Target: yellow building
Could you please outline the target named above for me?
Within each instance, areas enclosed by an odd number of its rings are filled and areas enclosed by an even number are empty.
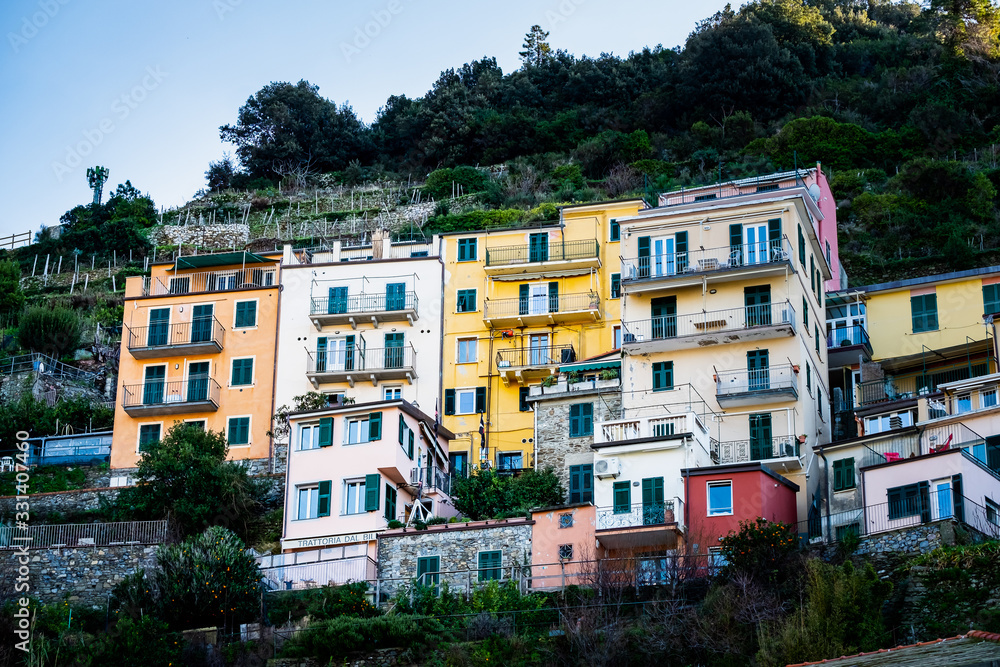
[[[150,277],[137,276],[127,279],[123,330],[111,462],[112,468],[134,468],[144,445],[162,438],[176,422],[185,422],[225,434],[230,445],[229,458],[255,460],[258,471],[265,472],[272,468],[270,439],[278,314],[280,255],[256,255],[248,251],[179,257],[175,262],[153,264]]]
[[[456,437],[451,446],[452,469],[459,472],[486,461],[500,469],[533,468],[534,428],[528,401],[529,387],[556,373],[559,366],[620,347],[620,251],[618,219],[634,215],[647,206],[639,199],[562,207],[559,222],[491,231],[442,234],[440,254],[445,268],[443,307],[444,327],[442,422]]]

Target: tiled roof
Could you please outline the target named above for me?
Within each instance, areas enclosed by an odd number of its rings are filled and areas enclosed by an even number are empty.
[[[966,634],[887,649],[813,662],[798,663],[787,667],[803,667],[814,665],[873,667],[913,665],[915,667],[954,667],[990,664],[1000,661],[1000,634],[980,631],[971,631]]]

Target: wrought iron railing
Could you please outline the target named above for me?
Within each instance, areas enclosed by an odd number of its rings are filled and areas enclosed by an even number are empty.
[[[79,380],[90,380],[96,377],[95,373],[90,372],[70,366],[50,356],[40,353],[31,353],[0,360],[0,375],[8,375],[26,372],[35,372],[61,378]]]
[[[635,282],[668,279],[672,277],[768,265],[787,262],[794,264],[794,258],[790,242],[785,238],[778,240],[726,246],[719,248],[693,250],[632,258],[622,260],[622,280]]]
[[[861,468],[899,460],[913,458],[921,455],[921,449],[919,437],[916,433],[899,434],[883,441],[866,442],[864,446],[864,452],[858,463]]]
[[[541,367],[571,363],[576,360],[574,347],[570,344],[563,344],[501,350],[497,352],[496,361],[498,369],[508,368]]]
[[[720,464],[740,463],[781,458],[800,457],[800,444],[796,436],[772,436],[771,438],[724,441],[711,440],[711,454],[713,462]]]
[[[717,376],[717,397],[725,397],[752,392],[796,390],[796,378],[793,366],[789,364],[761,368],[718,371]]]
[[[169,381],[157,380],[148,380],[143,383],[123,385],[123,408],[129,408],[147,406],[180,405],[210,401],[218,407],[221,389],[219,383],[212,378],[207,377],[192,377],[186,380]]]
[[[609,507],[598,507],[596,511],[597,524],[596,529],[601,530],[664,525],[678,522],[678,514],[675,514],[675,502],[679,502],[679,499],[671,499],[661,502],[642,503],[617,505]]]
[[[415,348],[408,344],[403,346],[376,348],[365,348],[357,347],[342,349],[330,349],[323,351],[307,353],[307,373],[348,373],[354,371],[376,371],[413,369],[415,362]]]
[[[599,315],[601,309],[601,301],[599,295],[592,293],[576,293],[556,295],[548,295],[530,296],[522,298],[492,299],[486,300],[484,306],[484,319],[537,315],[546,315],[551,313],[568,312],[596,311]]]
[[[602,422],[597,423],[598,435],[597,442],[615,442],[658,437],[662,438],[685,433],[694,433],[698,428],[698,417],[692,412],[683,412],[679,414],[654,417],[641,417]]]
[[[0,549],[17,548],[24,544],[28,549],[37,549],[59,547],[76,547],[109,546],[124,544],[150,545],[165,542],[167,537],[167,520],[157,520],[155,521],[142,521],[86,524],[31,525],[26,528],[21,528],[14,526],[0,526]]]
[[[141,348],[151,348],[208,343],[215,343],[222,348],[226,328],[214,316],[205,318],[197,318],[191,322],[175,323],[164,322],[138,327],[127,327],[127,345],[129,350]]]
[[[787,326],[795,331],[795,312],[790,302],[782,302],[691,314],[658,316],[647,319],[623,322],[622,340],[624,345],[648,341],[744,330],[753,328],[773,326]]]
[[[876,403],[907,399],[921,395],[938,391],[938,385],[987,375],[988,370],[987,363],[963,365],[945,369],[923,371],[915,373],[896,375],[888,375],[883,379],[863,382],[858,385],[861,406],[865,406]]]
[[[540,243],[495,247],[486,249],[486,267],[494,266],[562,261],[575,261],[595,258],[599,257],[599,244],[596,239],[565,241],[559,241],[553,242],[548,239],[544,243]]]
[[[828,331],[827,336],[827,348],[832,349],[861,345],[865,347],[871,355],[872,349],[869,336],[864,327],[860,325],[853,325],[853,326],[837,328]]]
[[[320,559],[318,550],[303,552],[257,557],[264,584],[271,590],[286,590],[324,586],[330,584],[345,584],[349,582],[372,581],[377,577],[377,566],[375,561],[368,555],[330,559]]]
[[[675,206],[703,202],[707,202],[741,196],[790,189],[804,186],[803,176],[808,172],[801,170],[777,174],[772,174],[729,181],[724,183],[720,182],[716,184],[682,189],[660,194],[658,202],[660,206]]]
[[[275,268],[244,268],[202,272],[167,274],[154,278],[146,276],[143,280],[143,296],[159,296],[217,291],[228,291],[276,286],[277,280]]]
[[[416,310],[418,302],[417,294],[413,290],[398,294],[362,294],[340,297],[312,297],[311,302],[310,315],[334,314],[358,314],[410,310]]]
[[[411,484],[423,484],[425,489],[436,489],[446,494],[450,494],[451,480],[451,476],[446,472],[435,466],[425,467],[411,469]]]

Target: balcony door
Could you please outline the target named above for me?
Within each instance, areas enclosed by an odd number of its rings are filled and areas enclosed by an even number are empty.
[[[651,277],[657,277],[668,276],[676,274],[676,255],[675,238],[671,237],[653,239],[652,244],[652,251],[650,259]]]
[[[676,296],[668,296],[666,297],[659,297],[651,299],[651,329],[653,339],[659,339],[673,337],[677,337],[676,308]]]
[[[405,308],[405,283],[394,283],[386,285],[386,303],[385,307],[386,311],[390,311],[401,310]]]
[[[190,363],[188,367],[188,377],[187,402],[195,402],[208,400],[208,386],[209,380],[210,362],[198,362],[196,363]]]
[[[385,333],[384,368],[402,368],[404,364],[404,333]]]
[[[529,240],[529,262],[541,262],[548,261],[549,257],[549,240],[548,233],[535,233],[530,235]]]
[[[164,400],[166,365],[146,367],[144,374],[143,395],[143,404],[148,405],[162,404]]]
[[[771,289],[769,284],[763,286],[745,287],[744,290],[746,327],[770,326],[771,322]]]
[[[549,334],[534,334],[529,337],[529,365],[534,366],[543,366],[549,364]]]
[[[170,308],[159,308],[150,310],[148,331],[147,336],[147,346],[151,347],[168,345],[169,331]]]
[[[768,232],[767,223],[761,224],[749,224],[743,226],[743,240],[745,256],[744,263],[748,265],[769,263],[768,248]]]
[[[328,295],[327,314],[343,314],[348,312],[348,286],[329,287]]]
[[[663,477],[657,477],[653,478],[646,478],[642,480],[643,525],[658,525],[666,522],[665,512],[664,491]]]
[[[769,358],[767,350],[754,350],[747,352],[748,388],[751,391],[756,391],[769,389]]]
[[[828,347],[839,347],[845,345],[859,345],[864,344],[862,330],[866,328],[866,303],[851,303],[846,305],[828,307],[827,314]]]
[[[773,458],[772,447],[772,430],[771,417],[770,413],[750,414],[749,416],[750,450],[751,460],[758,461]]]
[[[212,340],[212,328],[214,312],[214,306],[210,304],[208,305],[198,305],[193,307],[192,316],[192,321],[191,342],[195,343],[208,342]]]

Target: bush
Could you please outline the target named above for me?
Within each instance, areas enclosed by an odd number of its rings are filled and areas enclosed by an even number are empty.
[[[453,168],[438,169],[428,175],[423,188],[424,194],[435,199],[451,198],[453,183],[462,185],[466,195],[484,190],[489,179],[488,174],[473,167],[467,166],[461,166]]]
[[[268,598],[267,621],[276,626],[308,616],[312,619],[321,620],[337,618],[343,616],[370,618],[380,615],[380,611],[367,600],[367,592],[370,585],[366,582],[355,582],[337,586],[324,586],[320,588],[297,591],[283,591],[272,594]]]
[[[284,646],[280,656],[293,658],[308,657],[317,659],[323,664],[334,660],[339,661],[351,654],[385,648],[401,648],[406,649],[436,645],[445,628],[437,619],[398,614],[399,615],[364,618],[341,617],[328,620],[299,633]]]
[[[180,635],[168,632],[166,624],[149,615],[136,619],[126,618],[120,619],[112,630],[99,636],[97,642],[81,650],[74,664],[97,664],[108,667],[130,667],[136,665],[147,665],[151,667],[166,667],[180,664],[182,648],[182,639]]]
[[[17,335],[19,344],[24,348],[58,358],[71,354],[80,347],[82,332],[82,324],[78,315],[72,310],[60,307],[50,308],[42,306],[32,306],[21,314]]]
[[[552,468],[542,471],[528,470],[517,476],[499,474],[493,470],[482,470],[472,476],[456,478],[453,483],[452,496],[455,508],[462,514],[475,520],[515,516],[535,507],[559,504],[563,502],[564,491]]]
[[[798,538],[788,525],[779,522],[773,523],[759,517],[755,520],[741,521],[739,531],[731,532],[721,539],[721,552],[727,563],[721,573],[723,577],[730,580],[739,576],[747,576],[762,584],[769,584],[776,589],[786,589],[796,581],[792,571],[799,572]]]
[[[21,275],[19,266],[15,261],[5,260],[0,263],[0,316],[6,318],[21,311],[24,304],[25,298],[20,286],[20,279]]]

